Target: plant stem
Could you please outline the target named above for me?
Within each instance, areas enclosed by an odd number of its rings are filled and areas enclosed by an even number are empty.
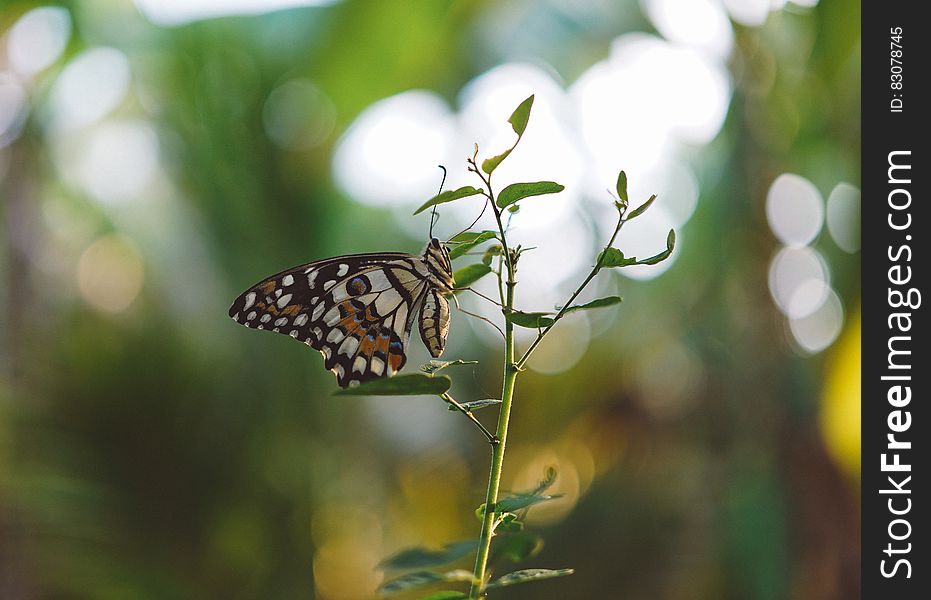
[[[503,312],[505,316],[505,341],[502,392],[496,434],[498,443],[493,445],[492,456],[479,545],[477,552],[469,598],[475,600],[483,597],[491,543],[494,533],[494,523],[507,438],[509,421],[516,378],[519,371],[514,363],[515,353],[513,325],[507,317],[513,309],[516,280],[516,269],[515,258],[509,250],[500,211],[496,205],[489,177],[483,176],[473,161],[472,165],[487,188],[490,202],[495,216],[502,242],[502,259],[506,272],[505,290],[503,296]],[[498,273],[500,286],[502,274]]]
[[[496,433],[498,443],[493,446],[492,459],[486,496],[481,535],[474,569],[470,598],[477,599],[483,596],[486,572],[493,532],[493,522],[495,514],[495,507],[498,497],[514,389],[518,371],[514,363],[513,323],[506,321],[505,330],[504,374],[499,415]],[[509,310],[513,306],[514,286],[513,270],[508,261],[508,276],[505,307]]]

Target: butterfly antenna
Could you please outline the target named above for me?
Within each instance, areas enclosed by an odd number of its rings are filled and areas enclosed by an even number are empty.
[[[486,199],[481,212],[479,214],[473,221],[470,225],[450,238],[450,241],[454,239],[458,236],[468,231],[473,227],[474,227],[484,214],[487,209],[490,200]]]
[[[432,240],[434,234],[432,233],[434,225],[437,219],[436,204],[434,204],[432,208],[431,217],[431,222],[429,230],[429,236]],[[442,192],[446,177],[447,177],[447,169],[442,165],[437,165],[443,172],[443,177],[437,193],[437,197]]]

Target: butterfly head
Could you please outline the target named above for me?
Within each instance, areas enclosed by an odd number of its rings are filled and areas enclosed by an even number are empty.
[[[444,292],[450,291],[454,288],[453,273],[452,267],[448,251],[444,243],[436,238],[431,238],[424,252],[424,260],[433,267],[433,271],[437,276],[438,287]]]

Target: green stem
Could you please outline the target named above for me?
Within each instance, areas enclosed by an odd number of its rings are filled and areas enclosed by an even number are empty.
[[[504,368],[500,408],[496,432],[497,442],[493,447],[481,534],[474,569],[469,599],[476,600],[484,596],[487,569],[494,529],[495,506],[498,498],[514,390],[517,375],[519,371],[514,363],[515,351],[513,325],[507,317],[513,309],[516,280],[516,270],[515,259],[508,246],[500,211],[496,205],[494,195],[489,177],[484,177],[473,160],[472,165],[488,190],[488,196],[494,213],[501,238],[503,262],[507,276],[503,298],[503,312],[505,316],[505,335]],[[499,274],[499,287],[501,280],[501,274]]]
[[[505,340],[504,373],[500,408],[496,434],[498,441],[493,447],[492,458],[486,496],[481,535],[473,575],[473,580],[469,598],[475,600],[483,596],[491,542],[494,534],[493,523],[500,484],[514,389],[518,371],[514,363],[514,348],[513,325],[510,321],[505,321]],[[508,261],[508,279],[506,287],[505,306],[507,311],[513,307],[514,293],[514,273],[510,261]]]

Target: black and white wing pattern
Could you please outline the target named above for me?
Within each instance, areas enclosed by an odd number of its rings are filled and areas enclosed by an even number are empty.
[[[412,327],[419,314],[421,335],[432,355],[437,356],[442,352],[449,321],[448,306],[443,295],[452,289],[451,267],[431,257],[431,245],[423,257],[401,253],[384,253],[349,255],[306,264],[281,272],[254,285],[238,297],[229,309],[229,315],[237,322],[248,327],[285,334],[320,351],[326,368],[334,372],[341,387],[357,384],[377,377],[394,375],[404,366]],[[445,255],[445,248],[439,243],[440,256]]]

